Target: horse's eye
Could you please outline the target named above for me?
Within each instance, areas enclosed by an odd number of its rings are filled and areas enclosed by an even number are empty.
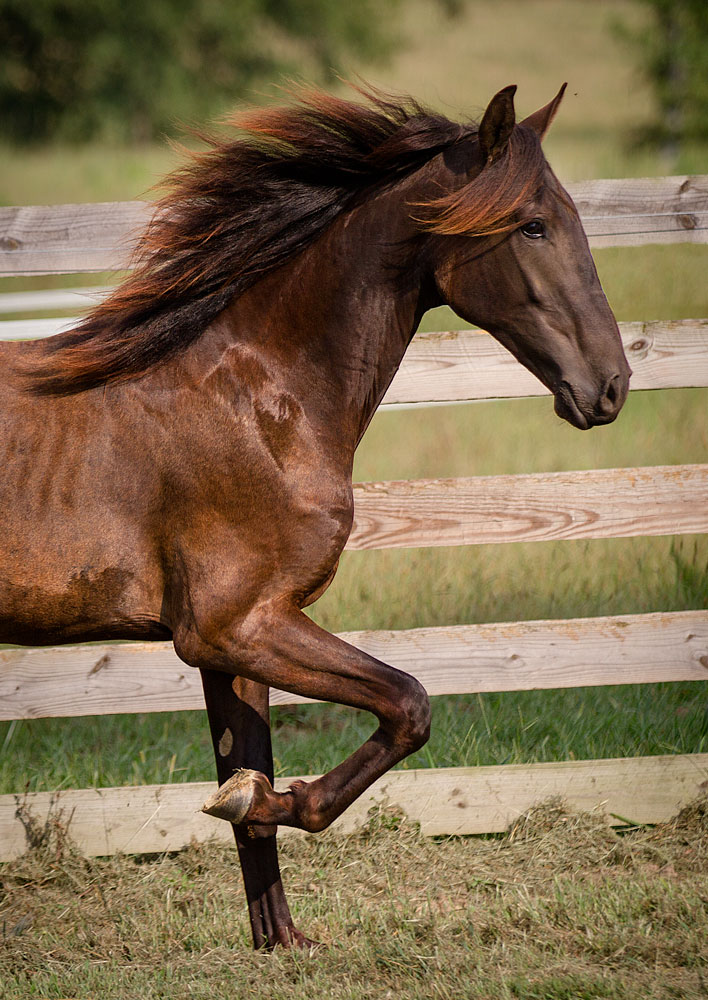
[[[522,234],[528,238],[533,239],[544,237],[546,232],[544,223],[538,219],[534,219],[522,226],[521,229]]]

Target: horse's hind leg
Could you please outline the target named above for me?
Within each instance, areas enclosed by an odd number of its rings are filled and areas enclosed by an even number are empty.
[[[256,682],[204,668],[201,672],[209,722],[216,759],[218,779],[220,786],[241,768],[249,768],[265,774],[271,783],[274,778],[269,719],[268,687]],[[312,943],[294,928],[282,885],[277,856],[276,828],[233,825],[243,876],[255,948],[271,948],[278,944],[307,946]]]
[[[234,776],[204,805],[204,811],[228,820],[260,827],[275,824],[292,826],[314,832],[325,828],[378,777],[428,740],[430,716],[427,693],[414,678],[384,664],[318,627],[298,609],[280,606],[261,606],[233,635],[215,630],[195,645],[193,632],[191,648],[180,647],[179,654],[198,665],[202,655],[209,655],[222,671],[235,670],[259,682],[307,696],[369,710],[379,719],[379,728],[357,751],[331,771],[310,783],[296,782],[284,794],[273,791],[268,773],[258,768]]]

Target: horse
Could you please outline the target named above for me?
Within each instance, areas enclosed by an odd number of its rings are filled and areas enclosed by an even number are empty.
[[[220,786],[203,808],[233,824],[255,948],[312,946],[291,918],[278,867],[277,826],[320,832],[381,775],[428,740],[430,720],[427,692],[417,681],[321,629],[302,611],[330,586],[353,521],[352,470],[354,453],[426,309],[447,303],[462,319],[486,329],[553,392],[556,413],[580,430],[614,421],[626,398],[630,373],[612,312],[601,288],[578,213],[543,156],[541,143],[561,103],[565,85],[550,103],[517,124],[512,85],[494,95],[478,124],[453,122],[414,101],[363,88],[352,101],[308,89],[283,106],[245,111],[231,120],[236,133],[206,133],[206,146],[175,173],[138,245],[132,275],[73,329],[43,341],[0,345],[0,642],[36,645],[107,639],[172,640],[178,657],[201,673]],[[363,745],[332,770],[311,782],[294,781],[285,792],[275,792],[268,706],[270,686],[371,712],[379,724]]]

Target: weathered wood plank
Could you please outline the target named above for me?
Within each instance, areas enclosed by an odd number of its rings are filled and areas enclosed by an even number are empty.
[[[382,805],[401,810],[428,835],[462,835],[501,832],[537,804],[560,795],[571,809],[603,812],[611,824],[666,822],[708,787],[708,754],[700,754],[484,767],[390,771],[344,813],[332,828],[343,834],[365,825],[370,808]],[[78,848],[88,856],[179,850],[193,840],[214,838],[233,843],[230,825],[201,813],[199,808],[216,784],[202,783],[77,790],[0,796],[0,861],[13,858],[27,850],[27,836],[21,817],[29,813],[41,824],[51,815],[64,823]],[[293,778],[277,779],[276,788],[283,791]],[[281,827],[280,834],[294,832]]]
[[[419,679],[431,695],[675,681],[708,680],[708,611],[682,612],[566,620],[419,628],[399,631],[360,631],[340,634],[343,639]],[[0,720],[202,709],[204,704],[199,674],[178,659],[170,642],[0,649]],[[308,700],[285,692],[271,691],[271,704],[292,704]]]
[[[643,217],[627,217],[623,220],[602,221],[598,219],[583,219],[590,247],[595,250],[613,247],[637,247],[649,245],[670,245],[682,243],[703,244],[708,243],[708,212],[702,212],[682,215],[647,215]]]
[[[346,547],[355,550],[379,548],[479,544],[524,541],[621,537],[708,532],[708,465],[682,465],[432,480],[372,482],[354,484],[354,526]]]
[[[80,287],[36,290],[0,293],[0,314],[6,313],[31,312],[88,308],[107,295],[111,288],[106,286],[84,286]]]
[[[11,341],[44,339],[74,328],[79,321],[79,317],[73,316],[71,317],[58,317],[0,321],[0,341]]]
[[[136,238],[148,222],[152,209],[149,202],[131,201],[73,205],[31,206],[0,208],[0,275],[20,275],[112,271],[128,267]]]
[[[130,202],[0,208],[0,275],[107,271],[127,268],[135,239],[148,221],[152,207],[148,202]],[[587,181],[568,185],[568,189],[576,202],[592,246],[637,245],[647,243],[704,242],[708,241],[708,179],[704,176],[681,176],[671,177]]]
[[[582,218],[591,246],[597,248],[612,246],[634,246],[652,243],[708,242],[708,177],[704,175],[694,176],[683,175],[667,177],[585,181],[573,184],[568,187]]]
[[[679,213],[708,211],[708,175],[688,175],[684,174],[641,178],[618,178],[582,180],[566,186],[582,218],[642,215],[649,213]]]

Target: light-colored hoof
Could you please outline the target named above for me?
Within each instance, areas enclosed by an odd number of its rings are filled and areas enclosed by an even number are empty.
[[[242,823],[250,807],[254,796],[255,780],[259,772],[248,769],[239,769],[205,801],[202,807],[204,813],[226,820],[237,825]]]

